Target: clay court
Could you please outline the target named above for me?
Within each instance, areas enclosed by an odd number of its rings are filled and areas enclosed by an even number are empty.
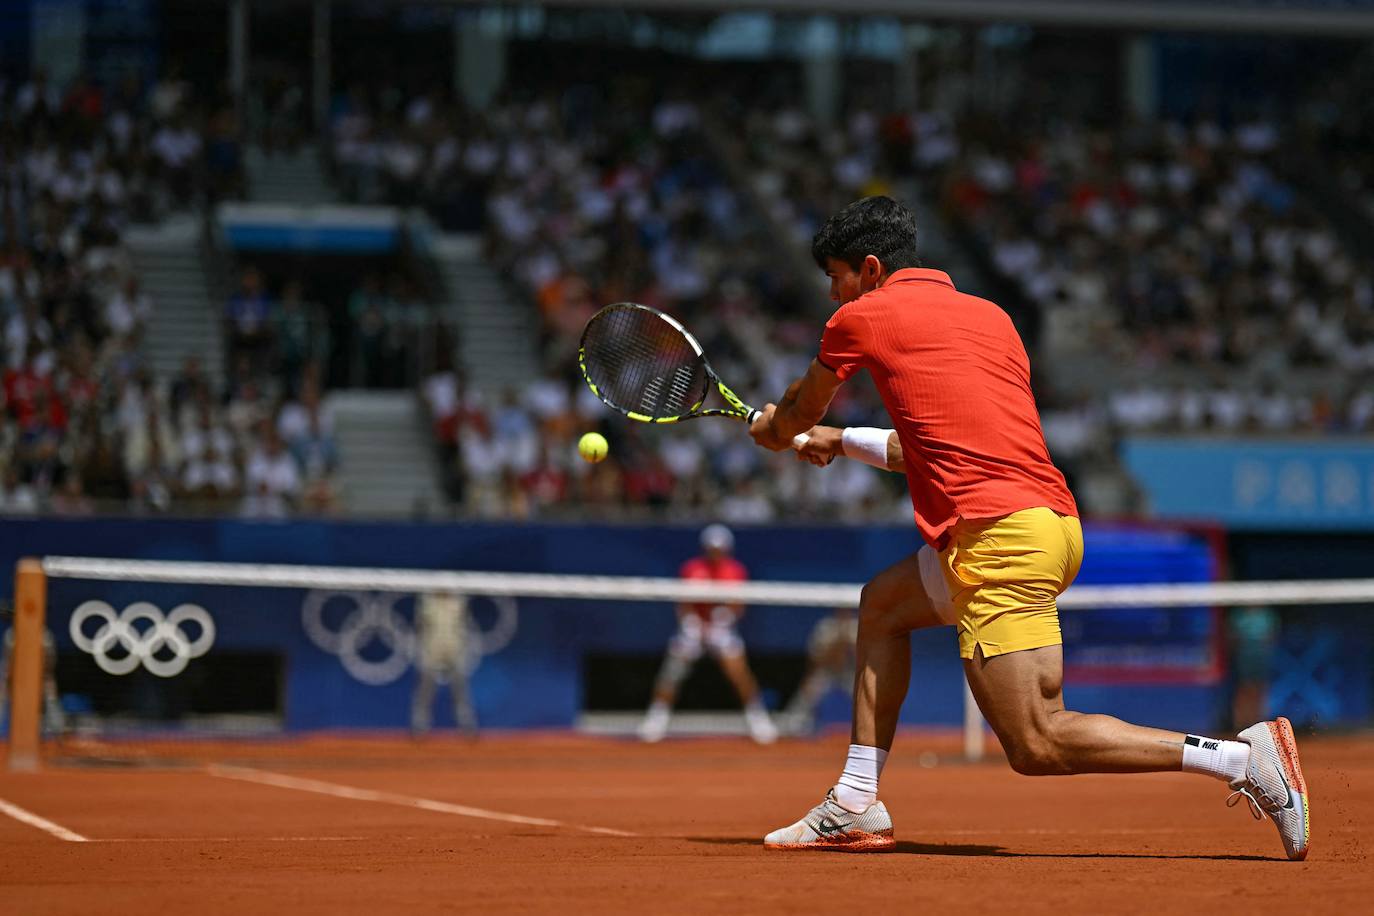
[[[1374,891],[1369,824],[1374,817],[1374,747],[1368,739],[1307,739],[1302,747],[1314,812],[1311,856],[1306,863],[1285,862],[1272,826],[1226,806],[1224,787],[1203,779],[1166,775],[1033,779],[1013,774],[1001,761],[972,766],[948,762],[953,736],[905,735],[882,783],[900,841],[895,853],[865,856],[765,851],[760,835],[803,814],[833,778],[846,739],[840,735],[760,749],[739,739],[684,740],[654,746],[553,735],[411,742],[325,739],[234,751],[232,764],[208,762],[224,750],[207,746],[200,761],[175,766],[59,765],[35,774],[1,774],[0,876],[6,913],[159,912],[233,913],[498,912],[815,912],[837,902],[910,911],[1102,913],[1197,911],[1200,906],[1235,912],[1359,912]]]

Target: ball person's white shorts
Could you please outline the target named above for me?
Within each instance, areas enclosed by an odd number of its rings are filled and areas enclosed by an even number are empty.
[[[735,657],[744,653],[744,643],[735,628],[735,616],[727,607],[717,607],[712,610],[711,620],[705,621],[696,614],[685,614],[680,618],[678,630],[670,640],[669,651],[671,655],[684,661],[696,661],[707,648],[717,657]]]

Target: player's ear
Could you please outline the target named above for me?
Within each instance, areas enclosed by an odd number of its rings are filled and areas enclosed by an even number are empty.
[[[884,274],[884,268],[880,259],[874,255],[867,255],[860,268],[860,273],[864,286],[870,289],[877,288]]]

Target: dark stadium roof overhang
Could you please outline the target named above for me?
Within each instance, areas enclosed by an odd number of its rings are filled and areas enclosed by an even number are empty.
[[[730,12],[753,11],[801,14],[825,13],[849,15],[876,14],[935,20],[975,22],[1018,22],[1072,26],[1181,31],[1255,32],[1353,37],[1374,37],[1374,3],[1363,0],[1210,0],[1195,3],[1188,0],[846,0],[842,4],[834,0],[748,0],[739,4],[720,0],[543,0],[535,6],[591,9],[602,7],[669,12]],[[481,0],[443,0],[457,6],[497,6]]]

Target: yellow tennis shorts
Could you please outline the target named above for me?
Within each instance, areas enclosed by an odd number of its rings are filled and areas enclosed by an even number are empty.
[[[957,629],[961,658],[972,659],[977,645],[986,657],[1062,643],[1056,600],[1077,576],[1083,557],[1083,538],[1079,520],[1042,507],[1022,510],[1000,518],[963,520],[955,527],[951,541],[938,555],[942,577],[949,590],[949,613]]]

